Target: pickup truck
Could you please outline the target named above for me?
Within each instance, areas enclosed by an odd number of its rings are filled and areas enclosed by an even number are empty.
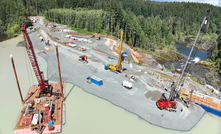
[[[132,83],[128,82],[129,81],[124,80],[122,84],[125,88],[132,89]]]

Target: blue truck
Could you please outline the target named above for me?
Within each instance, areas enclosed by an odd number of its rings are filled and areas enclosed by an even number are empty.
[[[95,76],[91,76],[93,77],[90,77],[91,82],[99,86],[103,84],[103,83],[102,79],[99,78]]]

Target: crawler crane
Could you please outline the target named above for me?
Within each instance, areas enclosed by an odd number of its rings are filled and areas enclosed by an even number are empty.
[[[38,82],[38,86],[40,87],[38,91],[37,90],[37,95],[34,97],[38,98],[42,95],[48,94],[46,95],[49,97],[50,97],[52,92],[51,86],[49,85],[48,80],[45,80],[44,77],[43,71],[40,71],[36,57],[32,43],[26,30],[26,25],[23,23],[21,27],[21,30],[23,34],[25,45],[29,58],[35,74]]]
[[[171,86],[171,90],[170,95],[168,99],[165,97],[164,93],[163,93],[161,98],[158,98],[156,103],[158,108],[161,109],[176,109],[176,100],[179,96],[179,92],[181,88],[181,87],[183,84],[184,78],[184,74],[186,70],[187,64],[189,63],[190,57],[191,56],[196,43],[201,30],[204,24],[204,23],[208,22],[206,20],[208,13],[209,15],[210,9],[208,9],[206,14],[200,27],[194,42],[188,57],[184,67],[182,70],[182,72],[178,80],[177,84],[173,84],[173,86]]]

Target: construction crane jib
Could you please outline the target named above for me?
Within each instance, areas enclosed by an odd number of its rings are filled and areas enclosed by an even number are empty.
[[[184,75],[185,72],[184,72],[187,66],[188,62],[189,61],[194,48],[198,38],[201,30],[203,26],[203,25],[207,23],[207,19],[206,21],[207,16],[209,13],[211,9],[208,9],[206,14],[204,18],[198,31],[197,35],[193,44],[190,52],[185,64],[183,70],[182,68],[182,72],[175,87],[174,92],[171,92],[169,99],[172,99],[173,100],[176,95],[174,94],[176,94],[180,91],[182,83],[181,81],[183,80],[181,80]]]
[[[21,27],[21,32],[22,30],[23,34],[25,45],[29,58],[35,74],[37,78],[38,83],[39,85],[37,86],[40,86],[40,91],[46,90],[45,89],[46,84],[45,83],[43,71],[40,71],[36,57],[32,43],[26,30],[26,25],[23,23]]]

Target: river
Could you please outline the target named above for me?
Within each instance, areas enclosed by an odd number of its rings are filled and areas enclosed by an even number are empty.
[[[214,115],[206,114],[205,115],[194,128],[187,132],[183,132],[165,129],[151,124],[141,119],[137,116],[121,108],[114,105],[107,101],[90,94],[77,87],[72,84],[68,83],[65,88],[66,104],[66,124],[62,128],[62,134],[130,134],[145,134],[149,133],[154,134],[184,134],[182,133],[194,134],[198,133],[203,134],[221,134],[221,118]],[[30,64],[24,47],[15,47],[16,42],[23,40],[22,37],[0,44],[0,61],[5,64],[0,65],[0,79],[1,83],[0,96],[1,94],[0,101],[1,108],[0,113],[0,134],[13,134],[14,131],[13,128],[19,112],[21,105],[21,103],[12,67],[11,62],[9,55],[12,54],[14,55],[14,60],[17,73],[20,85],[22,92],[24,98],[30,86],[37,83],[33,70],[30,68]],[[40,67],[40,69],[44,71],[45,76],[47,79],[47,65],[46,61],[42,58],[38,56],[38,60]]]
[[[191,48],[188,47],[184,44],[176,44],[176,51],[186,56],[190,56],[189,55]],[[197,51],[195,55],[195,59],[197,57],[201,60],[203,60],[207,58],[208,56],[208,52],[201,51]],[[192,58],[193,56],[193,52],[191,56]]]

